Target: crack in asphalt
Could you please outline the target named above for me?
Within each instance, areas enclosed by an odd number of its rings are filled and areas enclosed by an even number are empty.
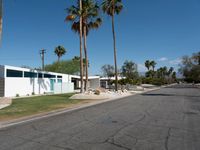
[[[165,141],[165,150],[168,150],[168,145],[170,136],[171,128],[169,128],[168,131]]]

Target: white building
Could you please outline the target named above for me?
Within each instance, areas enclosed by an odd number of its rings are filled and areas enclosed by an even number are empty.
[[[100,77],[100,87],[107,89],[109,89],[112,85],[109,84],[110,82],[115,80],[115,77],[109,77],[111,78],[106,77],[102,77],[101,79]],[[124,77],[122,77],[118,76],[118,80],[124,79]]]
[[[71,75],[58,73],[41,71],[23,68],[10,66],[0,66],[0,97],[13,97],[19,95],[19,96],[23,96],[35,94],[41,94],[50,93],[54,94],[65,93],[69,93],[74,92],[75,87],[74,83],[76,82],[77,83],[80,77],[78,76]],[[94,88],[99,87],[100,83],[99,78],[98,76],[94,76],[92,79],[90,76],[90,86]]]

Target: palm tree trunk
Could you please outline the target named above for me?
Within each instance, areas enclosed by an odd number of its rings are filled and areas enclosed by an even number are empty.
[[[0,0],[0,42],[1,44],[2,36],[2,24],[3,18],[2,20],[3,16],[3,0]]]
[[[84,92],[83,83],[83,66],[82,51],[82,16],[80,16],[80,26],[79,31],[80,29],[79,37],[80,35],[80,78],[81,84],[80,93],[83,93]],[[82,11],[82,0],[79,0],[79,3],[80,7],[79,5],[80,9],[79,7],[80,11]]]
[[[85,60],[85,91],[88,91],[88,62],[87,47],[87,39],[86,26],[84,26],[84,46]]]
[[[113,8],[112,19],[112,26],[113,38],[114,52],[114,58],[115,72],[115,91],[118,91],[118,74],[117,63],[117,59],[116,44],[116,37],[115,33],[114,20],[114,11],[115,11]],[[114,0],[113,1],[113,7],[114,5]]]

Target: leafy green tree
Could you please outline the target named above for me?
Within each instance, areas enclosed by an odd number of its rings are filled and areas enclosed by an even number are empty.
[[[123,65],[121,71],[122,69],[122,75],[128,79],[134,79],[138,78],[137,65],[137,64],[132,61],[130,61],[126,60]]]
[[[115,73],[114,72],[114,66],[107,64],[106,64],[101,67],[101,68],[103,75],[104,76],[109,78],[113,77]]]
[[[54,52],[57,56],[58,58],[58,62],[59,62],[61,57],[66,53],[66,51],[64,47],[59,45],[59,46],[56,47],[54,51]]]
[[[198,82],[196,83],[200,82],[200,52],[196,53],[194,53],[191,57],[189,56],[183,56],[182,59],[182,63],[181,61],[179,72],[184,76],[186,81],[189,82]]]
[[[102,7],[103,12],[105,13],[112,18],[112,25],[113,41],[114,53],[114,57],[115,73],[115,90],[118,91],[118,76],[117,61],[116,45],[115,25],[114,24],[115,14],[117,14],[118,15],[121,11],[123,9],[123,5],[121,0],[103,0]]]
[[[191,59],[195,60],[194,61],[195,64],[196,62],[196,65],[200,65],[200,52],[196,52],[198,53],[194,53]]]
[[[67,74],[71,74],[78,75],[80,71],[80,64],[79,66],[80,62],[79,61],[67,60],[62,60],[64,61],[56,62],[55,62],[51,64],[45,65],[45,71],[55,72]]]

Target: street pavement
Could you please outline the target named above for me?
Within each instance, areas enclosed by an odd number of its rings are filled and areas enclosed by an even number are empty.
[[[17,125],[0,129],[0,150],[200,150],[200,89],[197,88],[191,85],[182,85],[184,84],[163,88],[159,90],[132,96],[86,108],[70,112]]]

